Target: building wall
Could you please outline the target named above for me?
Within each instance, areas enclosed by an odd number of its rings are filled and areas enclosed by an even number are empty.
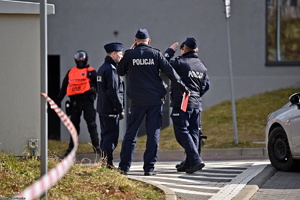
[[[231,100],[229,69],[227,22],[229,24],[235,95],[236,98],[246,97],[263,92],[281,88],[296,87],[300,86],[299,78],[300,70],[299,66],[289,67],[283,66],[269,67],[265,66],[266,21],[265,0],[245,0],[231,1],[232,17],[226,22],[224,11],[224,0],[189,0],[185,1],[179,0],[150,0],[146,1],[136,0],[120,1],[98,0],[68,0],[60,1],[48,0],[56,5],[56,15],[49,17],[49,54],[60,55],[61,59],[61,81],[69,68],[74,66],[73,54],[79,49],[84,49],[89,53],[91,65],[98,69],[105,57],[104,44],[114,41],[122,42],[128,49],[133,42],[134,35],[138,28],[147,28],[152,39],[152,46],[158,48],[163,51],[175,41],[182,42],[188,37],[195,37],[199,44],[199,56],[206,63],[211,81],[210,91],[204,96],[203,101],[204,110],[225,100]],[[81,140],[90,140],[83,122]],[[165,105],[165,114],[164,122],[169,123],[168,105]],[[62,127],[62,140],[68,139],[66,132]]]
[[[25,155],[30,152],[27,146],[29,139],[40,139],[40,93],[40,53],[39,16],[37,15],[0,14],[0,24],[1,28],[0,35],[0,42],[1,46],[0,51],[0,66],[1,70],[0,77],[0,88],[1,92],[0,99],[0,108],[1,112],[0,117],[0,151],[10,152],[16,155]]]
[[[0,150],[8,153],[12,153],[17,156],[33,155],[33,153],[28,147],[29,139],[39,139],[37,144],[40,148],[41,122],[41,98],[40,94],[41,90],[40,65],[40,25],[39,6],[36,4],[12,1],[4,1],[0,0],[0,42],[1,46],[0,51],[0,89],[1,93],[0,98]],[[52,5],[49,10],[49,14],[54,12],[54,6]],[[34,154],[38,155],[40,151],[39,147]]]

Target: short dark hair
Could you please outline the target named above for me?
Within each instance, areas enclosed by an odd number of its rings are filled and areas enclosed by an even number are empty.
[[[189,52],[195,52],[194,49],[191,48],[186,45],[184,45],[188,53]]]
[[[180,46],[180,49],[183,49],[184,45],[184,41]]]

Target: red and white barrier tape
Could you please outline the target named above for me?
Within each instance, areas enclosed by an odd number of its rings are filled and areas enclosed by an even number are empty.
[[[67,116],[55,103],[47,94],[43,93],[41,95],[45,97],[50,105],[51,109],[55,109],[54,110],[60,118],[69,131],[73,140],[74,144],[74,147],[68,156],[61,161],[56,167],[52,169],[38,180],[34,183],[28,187],[18,195],[14,198],[20,198],[28,200],[35,199],[41,196],[58,181],[65,175],[72,165],[74,161],[76,153],[78,146],[78,137],[77,132],[73,124]]]

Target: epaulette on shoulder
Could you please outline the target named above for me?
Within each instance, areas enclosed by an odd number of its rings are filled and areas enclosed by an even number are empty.
[[[154,49],[160,52],[160,50],[156,48],[152,47]]]
[[[177,60],[182,58],[182,56],[178,56],[174,59]]]
[[[134,50],[132,49],[128,49],[126,50],[124,51],[126,52]]]
[[[149,45],[148,46],[148,47],[158,51],[160,52],[160,50]]]

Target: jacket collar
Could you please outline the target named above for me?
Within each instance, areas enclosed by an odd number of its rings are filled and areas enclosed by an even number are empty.
[[[114,65],[112,66],[117,66],[117,64],[110,56],[106,56],[105,59],[105,63],[108,63]]]
[[[189,58],[198,58],[198,54],[195,52],[188,52],[184,54],[183,53],[182,57]]]
[[[82,67],[75,66],[76,68],[81,69],[87,68],[91,66],[88,64]]]
[[[145,46],[151,48],[153,48],[151,46],[146,44],[147,43],[140,43],[134,48]]]

